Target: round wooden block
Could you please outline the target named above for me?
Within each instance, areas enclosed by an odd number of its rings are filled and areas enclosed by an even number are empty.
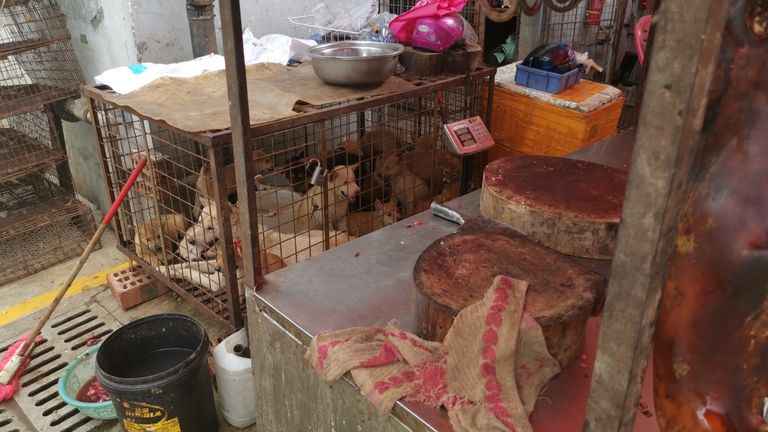
[[[417,315],[420,336],[425,339],[442,341],[458,312],[481,299],[497,275],[506,275],[529,282],[526,307],[541,326],[551,355],[565,368],[580,355],[586,321],[602,304],[606,282],[603,276],[586,269],[565,256],[543,246],[511,230],[490,231],[482,230],[469,230],[441,238],[428,247],[417,260],[414,270],[415,283],[421,295]]]
[[[514,156],[494,161],[485,168],[481,196],[480,212],[483,216],[505,223],[547,246],[566,254],[587,258],[606,259],[612,258],[621,214],[627,179],[626,172],[602,165],[570,159],[539,156]]]

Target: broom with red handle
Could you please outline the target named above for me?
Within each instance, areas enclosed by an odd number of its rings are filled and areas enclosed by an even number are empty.
[[[12,398],[18,388],[17,382],[28,362],[29,356],[33,349],[36,338],[40,335],[43,327],[64,297],[73,282],[102,236],[146,164],[146,159],[141,159],[134,169],[130,176],[96,231],[66,281],[59,290],[55,298],[30,334],[9,347],[0,363],[1,368],[0,373],[0,402]]]

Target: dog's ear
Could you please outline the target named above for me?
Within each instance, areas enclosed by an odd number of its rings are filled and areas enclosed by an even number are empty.
[[[202,201],[202,197],[209,198],[214,196],[213,187],[213,181],[209,173],[207,165],[203,165],[197,180],[196,185],[198,196],[200,197],[200,201]]]
[[[350,165],[347,167],[353,171],[357,171],[357,170],[359,167],[360,163],[359,162],[352,165]]]
[[[383,211],[384,210],[384,206],[383,205],[379,199],[376,199],[374,202],[374,206],[375,210],[379,211]]]

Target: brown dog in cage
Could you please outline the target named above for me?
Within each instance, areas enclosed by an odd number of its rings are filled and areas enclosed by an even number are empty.
[[[362,236],[384,227],[396,223],[400,218],[400,213],[397,206],[397,203],[393,200],[383,203],[379,200],[374,200],[374,211],[370,212],[361,211],[350,213],[348,217],[348,230],[350,234],[356,237]]]
[[[392,197],[398,204],[403,211],[403,216],[407,218],[417,213],[417,209],[421,210],[420,206],[430,198],[430,189],[426,182],[416,175],[406,166],[404,157],[405,153],[399,153],[393,152],[385,157],[380,171],[384,180],[392,182]]]
[[[379,155],[393,153],[401,147],[400,141],[395,133],[387,129],[380,128],[364,132],[363,136],[360,143],[360,147],[367,160]]]
[[[167,264],[173,261],[173,251],[175,244],[185,233],[189,225],[188,221],[183,215],[175,213],[171,213],[152,218],[148,221],[137,225],[134,237],[134,242],[136,254],[154,267],[156,267],[161,264]]]
[[[356,181],[355,171],[358,167],[358,164],[348,166],[338,166],[329,171],[326,177],[326,183],[328,190],[328,209],[329,224],[339,231],[346,231],[347,225],[348,205],[352,204],[361,191]],[[325,211],[323,199],[323,188],[319,186],[314,186],[307,191],[303,198],[298,201],[290,211],[293,211],[296,219],[293,227],[289,231],[297,233],[313,229],[322,229],[324,225],[324,217]]]
[[[430,185],[432,190],[436,192],[440,192],[446,187],[460,181],[462,167],[460,158],[444,148],[438,148],[438,139],[432,136],[426,135],[419,136],[414,133],[412,138],[414,149],[406,154],[406,165],[408,169]]]
[[[238,267],[242,267],[242,261],[243,257],[241,248],[240,233],[240,221],[239,212],[236,206],[229,204],[229,210],[230,220],[232,228],[232,234],[235,251],[235,257]],[[280,256],[260,249],[259,254],[260,266],[263,274],[267,274],[286,267],[286,264]],[[223,244],[217,244],[217,269],[223,268]]]

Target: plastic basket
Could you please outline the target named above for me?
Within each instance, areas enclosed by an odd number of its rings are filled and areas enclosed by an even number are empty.
[[[580,81],[581,77],[581,68],[577,68],[564,74],[559,74],[545,71],[525,66],[519,64],[516,68],[515,82],[519,85],[550,93],[559,93],[571,87]]]

